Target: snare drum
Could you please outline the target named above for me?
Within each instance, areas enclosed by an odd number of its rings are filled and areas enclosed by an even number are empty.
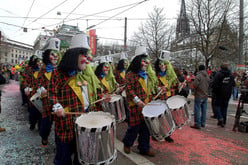
[[[121,122],[125,120],[126,119],[126,115],[125,110],[124,101],[122,97],[123,96],[118,95],[114,95],[113,97],[112,95],[110,102],[105,103],[107,102],[102,101],[102,107],[104,112],[108,112],[113,115],[114,115],[117,122]]]
[[[172,116],[177,128],[181,128],[183,125],[187,124],[190,120],[189,108],[187,102],[186,98],[182,96],[176,95],[167,99],[166,102],[171,112]]]
[[[100,112],[91,112],[83,114],[75,120],[75,125],[76,139],[78,155],[79,162],[83,164],[93,164],[97,165],[104,164],[110,164],[115,160],[117,156],[117,152],[115,146],[114,140],[116,136],[116,125],[115,121],[114,116],[109,113],[98,111]]]
[[[40,94],[39,93],[35,93],[30,99],[31,103],[35,106],[37,110],[39,110],[40,113],[42,113],[43,105],[42,101],[40,97]]]
[[[151,135],[157,140],[160,141],[164,141],[164,138],[169,136],[174,132],[175,128],[175,124],[173,120],[172,116],[165,102],[159,101],[161,100],[157,100],[149,103],[143,108],[142,113],[144,117],[144,119],[147,125]]]

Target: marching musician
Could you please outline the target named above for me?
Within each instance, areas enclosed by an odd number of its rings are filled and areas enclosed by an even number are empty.
[[[109,63],[111,59],[107,56],[103,56],[100,61],[100,64],[96,67],[95,74],[100,82],[100,85],[102,90],[98,95],[99,98],[105,98],[105,102],[109,102],[111,99],[111,94],[115,93],[118,89],[118,85],[115,79],[112,68],[111,64]],[[98,103],[96,107],[96,109],[97,111],[102,110],[102,106]]]
[[[138,142],[138,147],[140,154],[150,156],[155,156],[154,152],[150,148],[150,134],[147,126],[144,120],[142,113],[143,108],[147,103],[151,101],[152,97],[155,87],[155,81],[151,74],[148,74],[147,68],[150,62],[148,58],[148,55],[145,47],[141,46],[135,50],[135,56],[127,70],[126,77],[126,84],[125,88],[127,96],[128,105],[130,118],[129,116],[128,128],[126,132],[125,136],[123,140],[124,146],[124,152],[128,154],[130,153],[130,149],[139,133]]]
[[[115,68],[113,72],[116,80],[119,85],[120,83],[120,87],[121,86],[125,85],[125,74],[128,67],[128,60],[125,53],[122,53],[121,56],[120,60],[117,64],[117,67]]]
[[[127,56],[127,54],[123,52],[121,54],[120,60],[117,64],[117,65],[114,70],[113,72],[116,80],[119,85],[124,88],[125,84],[126,84],[125,79],[126,70],[127,70],[129,63]],[[128,122],[129,114],[127,106],[126,99],[125,99],[124,100],[125,111],[126,117],[125,121]],[[123,97],[126,98],[126,93],[124,89],[123,92],[121,94]]]
[[[53,75],[53,71],[55,68],[57,64],[58,60],[60,56],[59,54],[60,44],[60,40],[57,38],[51,38],[48,43],[45,47],[45,51],[43,52],[42,59],[43,65],[40,70],[39,72],[38,79],[39,87],[36,92],[40,94],[43,105],[42,112],[42,116],[39,133],[42,139],[41,142],[44,147],[48,144],[48,137],[50,133],[53,120],[53,116],[51,112],[52,107],[47,97],[47,91],[51,78]]]
[[[158,98],[158,99],[163,100],[168,100],[166,99],[174,95],[175,95],[175,91],[178,89],[178,85],[176,73],[175,73],[173,68],[170,62],[169,61],[169,52],[167,51],[161,51],[161,53],[159,57],[156,61],[154,66],[155,70],[158,80],[158,85],[157,87],[159,92],[163,86],[164,87],[166,88],[166,92],[160,94]],[[167,136],[169,137],[164,138],[167,142],[172,143],[175,141],[170,137],[172,136]]]
[[[54,76],[51,78],[50,83],[48,90],[48,98],[52,105],[52,109],[55,116],[54,120],[55,122],[55,131],[56,153],[54,161],[55,165],[65,165],[72,164],[71,158],[74,153],[74,157],[73,164],[79,164],[78,157],[76,150],[76,141],[74,125],[75,125],[75,118],[78,116],[74,114],[78,114],[83,113],[88,111],[90,103],[88,99],[89,97],[87,93],[83,87],[89,85],[86,79],[82,82],[79,75],[86,69],[87,61],[87,53],[90,48],[88,44],[86,34],[82,33],[76,35],[72,37],[71,44],[70,48],[66,51],[61,60],[57,68],[54,72]]]
[[[36,92],[36,90],[38,87],[37,83],[38,77],[39,68],[40,62],[37,56],[35,55],[34,55],[30,57],[30,58],[27,69],[26,68],[25,74],[27,74],[24,78],[24,91],[29,100]],[[37,123],[38,123],[38,130],[40,126],[41,114],[33,104],[29,101],[28,107],[29,115],[30,130],[34,130]]]

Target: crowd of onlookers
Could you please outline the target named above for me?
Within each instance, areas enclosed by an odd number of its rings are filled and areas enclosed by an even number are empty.
[[[13,66],[4,65],[0,65],[0,84],[10,83],[9,82],[10,79],[17,80],[19,80],[19,71],[17,69],[16,70],[14,66],[12,67]]]
[[[241,88],[247,88],[245,82],[248,81],[248,79],[247,72],[243,71],[234,71],[232,73],[234,77],[235,83],[235,87],[233,87],[232,95],[232,99],[234,100],[238,100]],[[178,71],[180,72],[178,75],[182,76],[182,79],[186,80],[187,84],[185,91],[186,89],[190,95],[194,93],[193,82],[197,73],[197,70],[193,72],[194,71],[187,71],[184,69]],[[210,78],[209,95],[210,98],[212,95],[212,91],[211,82],[213,79],[216,73],[219,69],[213,69],[209,68],[208,67],[207,72]]]

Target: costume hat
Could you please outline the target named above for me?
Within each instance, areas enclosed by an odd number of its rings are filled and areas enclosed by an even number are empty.
[[[61,43],[60,39],[56,38],[50,38],[52,39],[48,40],[47,44],[45,45],[43,50],[45,50],[50,49],[59,51],[60,49],[60,41]]]
[[[76,35],[72,37],[71,42],[70,48],[84,48],[89,50],[90,49],[88,40],[88,36],[84,33],[79,33],[81,34],[76,34]]]
[[[170,51],[162,50],[160,54],[159,59],[163,61],[169,61],[170,59]]]

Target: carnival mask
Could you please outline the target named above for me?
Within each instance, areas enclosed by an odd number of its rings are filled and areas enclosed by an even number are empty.
[[[52,65],[56,65],[58,61],[58,53],[57,52],[52,50],[49,55],[49,59]]]

